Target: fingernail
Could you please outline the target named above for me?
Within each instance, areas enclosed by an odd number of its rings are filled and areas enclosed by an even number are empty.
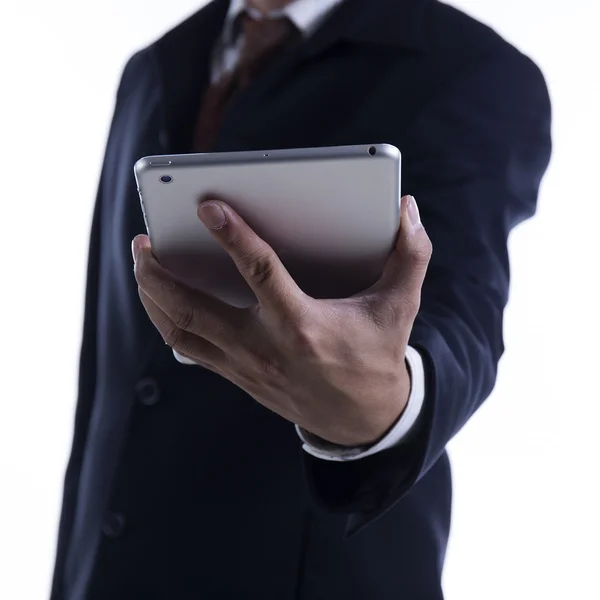
[[[221,206],[215,203],[209,202],[201,205],[199,213],[199,217],[204,224],[210,229],[217,230],[223,228],[227,222],[227,217]]]
[[[421,224],[420,216],[418,207],[415,198],[410,194],[407,198],[407,211],[410,222],[413,228]]]
[[[132,241],[132,243],[131,247],[133,260],[135,262],[142,248],[146,246],[147,245],[142,242],[143,238],[141,236],[136,236]]]

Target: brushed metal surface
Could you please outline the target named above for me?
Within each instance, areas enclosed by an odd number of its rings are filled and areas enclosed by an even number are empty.
[[[400,217],[400,153],[393,145],[366,145],[292,150],[155,156],[139,159],[134,169],[146,222],[154,253],[160,263],[189,285],[237,306],[249,306],[256,299],[228,256],[197,218],[197,207],[202,198],[213,196],[226,200],[260,236],[270,243],[301,288],[314,297],[346,297],[371,285],[379,276],[395,241]],[[169,175],[174,179],[168,185],[159,181],[162,175]],[[153,164],[169,162],[166,166]]]

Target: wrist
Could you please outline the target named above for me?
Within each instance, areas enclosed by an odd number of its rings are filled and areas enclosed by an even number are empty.
[[[326,443],[348,448],[366,447],[374,445],[387,436],[402,416],[407,407],[411,391],[411,379],[410,372],[404,360],[398,383],[392,392],[387,394],[379,405],[370,402],[365,404],[361,415],[357,419],[358,424],[345,432],[341,432],[339,428],[333,431],[308,432]]]
[[[361,444],[367,446],[375,445],[387,436],[402,416],[407,406],[411,391],[411,376],[405,359],[402,364],[402,374],[399,385],[394,393],[386,397],[385,403],[382,408],[381,417],[373,426],[371,437]]]

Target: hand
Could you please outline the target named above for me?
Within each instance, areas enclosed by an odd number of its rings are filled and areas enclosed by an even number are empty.
[[[336,444],[351,446],[372,444],[385,435],[404,410],[410,391],[410,379],[405,362],[405,352],[412,326],[419,307],[421,288],[431,253],[431,243],[421,224],[415,200],[408,195],[401,202],[401,224],[396,245],[378,282],[365,291],[345,299],[314,299],[299,289],[271,247],[264,241],[224,202],[210,200],[199,205],[199,218],[229,254],[259,302],[250,308],[236,308],[186,286],[161,266],[152,254],[148,237],[142,234],[134,239],[132,247],[140,298],[149,316],[167,344],[183,356],[233,382],[264,406],[319,437]]]

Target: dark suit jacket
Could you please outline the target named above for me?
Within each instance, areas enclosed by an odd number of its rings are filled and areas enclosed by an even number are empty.
[[[450,525],[451,481],[445,446],[491,392],[502,350],[502,316],[508,293],[507,237],[511,228],[534,213],[538,189],[550,155],[550,104],[538,67],[485,26],[436,0],[347,0],[303,47],[277,57],[239,98],[226,117],[216,145],[216,151],[263,149],[388,142],[403,152],[403,192],[415,194],[434,252],[410,343],[423,354],[426,370],[426,404],[418,434],[408,443],[360,461],[345,464],[320,461],[303,452],[293,426],[257,403],[233,385],[208,371],[178,364],[148,319],[139,300],[132,270],[130,243],[133,236],[145,230],[132,171],[133,163],[144,154],[189,152],[193,122],[209,75],[209,56],[226,14],[227,0],[217,0],[129,60],[118,91],[92,227],[78,399],[72,453],[67,470],[52,600],[213,599],[309,600],[339,598],[346,600],[441,599],[440,580]]]

